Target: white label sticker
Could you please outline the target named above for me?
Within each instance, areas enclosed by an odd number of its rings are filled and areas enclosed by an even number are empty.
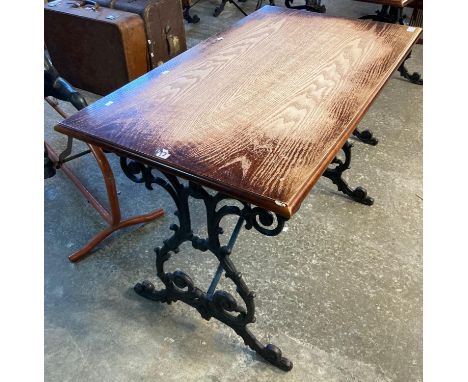
[[[105,103],[105,106],[109,106],[114,103],[113,102],[113,101],[109,101]]]
[[[416,27],[411,27],[411,26],[407,28],[407,31],[410,32],[414,32],[416,29]]]
[[[170,155],[167,149],[158,149],[155,153],[156,156],[161,158],[163,159],[167,159]]]

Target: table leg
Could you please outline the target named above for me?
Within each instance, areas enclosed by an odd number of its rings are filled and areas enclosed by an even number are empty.
[[[375,146],[378,144],[378,139],[374,137],[372,131],[368,129],[361,131],[360,131],[356,128],[353,132],[353,136],[354,136],[363,143]]]
[[[345,159],[343,162],[340,158],[335,157],[331,164],[336,164],[336,166],[327,168],[323,174],[323,176],[330,179],[338,188],[338,190],[342,192],[347,195],[355,201],[367,205],[371,205],[374,203],[374,199],[368,196],[367,192],[364,188],[359,186],[354,189],[350,188],[346,181],[342,178],[342,174],[348,169],[350,168],[351,158],[351,152],[352,144],[347,141],[342,148],[345,155]]]
[[[200,20],[200,18],[196,15],[191,16],[189,12],[190,12],[191,6],[185,6],[183,10],[183,18],[189,23],[198,23]]]
[[[237,236],[243,226],[247,229],[254,228],[264,235],[273,236],[280,233],[286,219],[258,207],[252,207],[250,204],[238,201],[242,206],[232,205],[220,206],[220,202],[231,199],[221,193],[211,194],[202,187],[192,182],[185,185],[174,175],[164,174],[167,181],[161,177],[155,177],[152,173],[152,169],[140,163],[121,158],[121,166],[124,172],[133,182],[145,184],[148,189],[152,189],[153,184],[159,185],[171,196],[176,206],[176,214],[179,224],[174,224],[169,227],[174,232],[171,237],[163,242],[163,246],[155,249],[157,276],[163,283],[166,288],[158,291],[150,281],[144,281],[135,285],[134,290],[140,295],[151,300],[170,304],[177,301],[181,301],[193,307],[207,320],[214,318],[233,329],[244,341],[244,343],[273,365],[287,372],[292,369],[292,362],[282,356],[281,350],[272,344],[264,345],[254,336],[247,326],[255,321],[255,293],[249,289],[241,274],[236,268],[230,257]],[[210,251],[219,260],[219,267],[207,292],[198,288],[190,276],[179,270],[172,273],[165,272],[164,266],[174,253],[178,253],[180,244],[189,240],[195,249],[202,251]],[[193,234],[189,207],[189,197],[202,200],[206,208],[208,238],[202,238]],[[220,240],[223,230],[220,226],[222,219],[229,215],[239,216],[239,220],[227,245],[221,245]],[[216,286],[222,271],[235,284],[237,293],[244,304],[240,304],[232,294],[221,290],[216,291]]]
[[[411,51],[397,70],[400,74],[401,77],[403,77],[408,80],[412,83],[420,85],[423,85],[423,80],[418,72],[414,72],[410,74],[405,65],[406,61],[411,57]]]

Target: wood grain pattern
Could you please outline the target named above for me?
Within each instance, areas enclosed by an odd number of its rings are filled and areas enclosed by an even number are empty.
[[[366,21],[337,18],[301,11],[265,6],[221,34],[214,36],[67,119],[55,127],[59,131],[139,160],[289,217],[298,209],[302,201],[349,136],[380,90],[408,53],[422,30],[410,32],[404,26]],[[164,148],[171,155],[164,160],[156,154]]]
[[[381,5],[387,5],[394,6],[400,8],[406,7],[407,6],[415,0],[354,0],[357,1],[371,3],[373,3]]]

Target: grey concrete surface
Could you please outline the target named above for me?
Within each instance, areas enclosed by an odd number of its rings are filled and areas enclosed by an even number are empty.
[[[358,204],[338,193],[328,179],[321,179],[282,234],[271,239],[250,231],[242,231],[232,256],[247,283],[257,294],[257,322],[249,327],[262,341],[275,343],[294,363],[293,371],[285,373],[264,362],[243,344],[233,331],[214,320],[207,322],[195,311],[182,303],[163,305],[140,298],[132,290],[133,284],[144,279],[156,280],[153,248],[168,236],[174,207],[161,189],[149,192],[143,186],[134,184],[123,175],[114,156],[109,156],[115,173],[124,215],[136,214],[163,207],[167,212],[166,216],[148,224],[119,231],[104,242],[86,259],[76,264],[68,263],[67,256],[78,249],[106,225],[62,173],[44,182],[45,212],[45,380],[50,382],[81,381],[347,381],[422,381],[422,87],[407,82],[394,75],[360,124],[361,129],[371,128],[381,141],[376,148],[355,142],[352,167],[346,175],[351,184],[365,186],[376,201],[372,208]],[[241,14],[230,4],[217,20],[210,15],[217,2],[203,0],[193,9],[202,19],[200,24],[186,26],[190,46],[241,18]],[[172,257],[168,269],[185,269],[199,285],[206,286],[217,265],[213,256],[183,245],[179,254]],[[71,165],[95,194],[105,199],[103,183],[91,156],[74,161]],[[357,17],[377,8],[371,5],[349,1],[325,0],[330,15]],[[45,104],[45,136],[58,149],[64,147],[66,138],[52,131],[53,124],[61,118]],[[422,72],[422,46],[416,46],[407,67]],[[200,205],[194,204],[195,226],[202,227],[204,215]],[[250,0],[245,6],[248,12],[255,6]],[[96,96],[83,92],[90,103]],[[224,225],[226,229],[234,223],[230,220]]]

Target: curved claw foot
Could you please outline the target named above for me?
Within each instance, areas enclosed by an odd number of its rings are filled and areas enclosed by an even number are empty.
[[[363,143],[375,146],[378,144],[378,139],[374,137],[372,131],[367,129],[362,131],[358,131],[356,128],[353,132],[353,135],[359,140]]]
[[[191,16],[189,12],[190,11],[190,7],[186,8],[185,8],[183,12],[183,17],[187,22],[188,23],[198,23],[200,20],[200,18],[196,15]]]
[[[370,206],[374,204],[374,199],[371,197],[367,195],[367,191],[363,188],[359,186],[357,188],[352,191],[349,195],[353,200],[362,204]]]
[[[282,356],[282,353],[280,349],[274,345],[269,344],[259,351],[258,352],[263,358],[275,366],[285,371],[289,371],[293,368],[293,363],[288,359]]]
[[[412,83],[420,85],[423,85],[423,81],[420,74],[416,72],[415,72],[410,75],[409,76],[408,80]]]
[[[165,290],[158,291],[156,290],[154,285],[150,282],[145,280],[141,283],[137,283],[134,287],[134,291],[139,295],[143,297],[154,301],[167,302],[167,294]]]
[[[405,65],[401,65],[398,69],[398,73],[399,72],[401,77],[403,77],[408,80],[412,83],[419,85],[423,85],[423,81],[420,74],[416,72],[410,74],[406,68]]]

